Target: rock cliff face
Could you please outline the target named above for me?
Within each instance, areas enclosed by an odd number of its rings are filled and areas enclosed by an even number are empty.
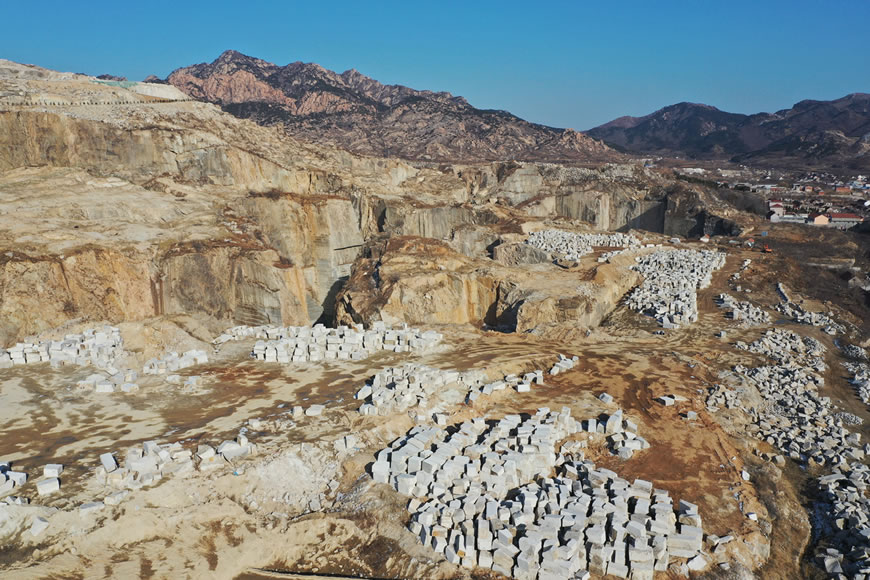
[[[384,85],[351,69],[339,74],[314,64],[295,62],[283,67],[233,51],[225,51],[215,61],[176,69],[167,81],[194,98],[218,104],[234,115],[266,125],[280,125],[299,138],[317,143],[327,142],[360,154],[431,161],[466,162],[505,159],[558,161],[592,161],[613,160],[621,157],[601,143],[570,129],[557,129],[527,122],[505,111],[483,110],[472,107],[465,99],[446,92],[421,91],[398,85]]]

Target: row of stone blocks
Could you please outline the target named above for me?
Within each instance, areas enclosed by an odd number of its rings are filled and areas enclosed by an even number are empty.
[[[91,364],[101,369],[111,364],[124,348],[119,328],[108,326],[96,329],[88,329],[80,334],[67,334],[61,341],[20,342],[5,350],[0,349],[0,368],[8,368],[14,365],[41,363],[50,363],[55,366],[70,364],[85,366]]]
[[[24,486],[28,480],[28,476],[26,472],[11,469],[12,466],[10,462],[0,462],[0,498],[8,495]],[[60,489],[60,476],[63,471],[63,464],[49,464],[44,466],[42,478],[37,481],[35,485],[38,495],[42,496],[52,494]],[[28,503],[17,498],[10,503]]]
[[[382,324],[378,324],[366,331],[359,325],[352,328],[344,326],[329,328],[318,324],[313,327],[267,327],[254,334],[255,337],[265,336],[267,340],[258,340],[252,350],[252,357],[267,362],[283,363],[320,362],[326,360],[361,360],[378,351],[387,350],[399,353],[421,350],[437,345],[443,338],[440,333],[409,328],[391,329]],[[237,332],[233,337],[243,338],[251,335],[231,329]],[[220,337],[217,342],[226,341]]]

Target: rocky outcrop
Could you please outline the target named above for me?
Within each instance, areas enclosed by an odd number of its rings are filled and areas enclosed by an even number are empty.
[[[384,85],[351,69],[339,74],[315,64],[297,62],[280,66],[233,51],[226,51],[214,61],[178,69],[169,75],[168,81],[190,96],[220,105],[231,114],[267,125],[280,125],[299,138],[312,142],[333,144],[359,154],[430,161],[468,162],[507,159],[566,161],[612,160],[622,157],[599,142],[571,129],[558,129],[527,122],[505,111],[483,110],[472,107],[465,99],[446,92],[421,91],[398,85]]]
[[[337,298],[337,320],[342,323],[382,321],[393,324],[404,322],[411,324],[439,323],[485,325],[507,331],[530,332],[558,327],[587,328],[597,326],[639,278],[623,265],[589,263],[582,271],[566,272],[551,264],[511,268],[486,259],[473,258],[457,253],[444,242],[414,237],[393,237],[383,242],[370,244],[365,255],[354,264],[350,279]]]

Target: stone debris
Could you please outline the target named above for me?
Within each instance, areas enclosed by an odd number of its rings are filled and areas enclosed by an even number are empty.
[[[706,408],[711,413],[716,412],[723,407],[729,409],[738,409],[742,408],[742,389],[729,389],[723,385],[719,384],[715,384],[708,389],[708,396],[706,400]]]
[[[101,511],[105,506],[104,502],[100,501],[95,501],[93,502],[88,502],[84,503],[79,506],[79,513],[82,515],[86,515]]]
[[[172,373],[193,366],[208,363],[208,358],[207,353],[202,350],[190,350],[180,355],[176,352],[172,351],[166,353],[160,358],[154,358],[147,361],[144,365],[142,371],[144,375],[162,375],[168,373]]]
[[[742,274],[747,270],[750,265],[752,261],[751,259],[744,259],[738,271],[733,274],[728,281],[735,283],[742,278]]]
[[[252,356],[258,360],[283,364],[311,362],[321,362],[325,360],[362,360],[381,350],[386,350],[399,353],[424,350],[438,344],[444,336],[434,331],[423,331],[405,326],[398,329],[391,329],[382,322],[375,322],[368,331],[361,326],[329,328],[323,325],[296,327],[283,327],[265,326],[255,327],[239,326],[227,330],[214,341],[218,346],[228,341],[254,337],[259,339],[253,347]]]
[[[870,481],[870,468],[858,461],[849,464],[834,468],[831,474],[818,479],[818,484],[822,494],[822,507],[828,515],[830,526],[826,531],[830,534],[829,541],[834,546],[818,551],[817,558],[828,573],[833,576],[844,575],[855,578],[866,577],[870,567],[870,498],[865,494]]]
[[[10,493],[16,488],[24,485],[28,478],[27,473],[16,471],[10,469],[11,465],[9,462],[0,463],[0,496],[2,496]]]
[[[863,403],[870,405],[870,365],[863,363],[846,362],[843,366],[853,375],[850,381],[854,388],[856,393]]]
[[[194,461],[191,451],[183,448],[180,443],[160,444],[154,441],[147,441],[143,445],[129,448],[120,466],[112,453],[105,453],[100,456],[100,466],[96,467],[95,476],[98,483],[117,489],[137,489],[155,484],[165,476],[185,474],[194,471]],[[229,449],[224,449],[229,455],[233,452]]]
[[[864,422],[862,418],[858,416],[848,412],[843,411],[832,414],[833,419],[841,422],[846,425],[851,425],[855,426],[860,425]]]
[[[615,257],[632,251],[637,248],[634,247],[627,248],[606,252],[600,255],[597,262],[602,263],[610,263],[611,259]]]
[[[817,372],[823,372],[826,368],[824,360],[825,347],[817,340],[811,337],[803,337],[792,331],[778,328],[767,330],[761,338],[748,344],[738,340],[735,344],[736,348],[758,354],[764,355],[785,366],[794,366],[807,367]]]
[[[579,357],[575,355],[575,356],[568,358],[559,353],[557,362],[553,366],[550,371],[550,375],[557,375],[562,372],[565,372],[572,369],[579,361]]]
[[[543,385],[544,370],[539,369],[524,373],[521,377],[515,374],[505,375],[503,379],[490,382],[486,382],[484,371],[478,371],[478,376],[483,378],[476,383],[470,386],[467,398],[467,402],[472,403],[478,398],[483,395],[488,396],[494,392],[508,388],[513,388],[516,392],[521,393],[530,392],[533,385]]]
[[[739,322],[744,326],[757,326],[770,324],[771,318],[769,313],[747,301],[740,301],[729,295],[724,293],[717,296],[716,301],[721,308],[728,309],[728,316],[733,320]]]
[[[482,371],[473,370],[462,373],[454,370],[444,370],[413,363],[408,363],[403,365],[386,368],[380,371],[355,394],[355,398],[363,402],[359,409],[362,415],[387,415],[415,408],[428,409],[450,386],[457,385],[463,393],[480,392],[486,378]],[[504,388],[508,385],[504,383],[499,387]]]
[[[54,366],[65,365],[93,366],[102,369],[110,367],[123,352],[123,342],[118,328],[109,326],[86,330],[80,334],[66,334],[63,340],[54,340],[39,342],[24,342],[18,343],[6,350],[0,349],[0,368],[8,368],[14,365],[41,363],[50,363]]]
[[[733,370],[756,386],[764,401],[761,408],[748,410],[754,424],[750,426],[749,433],[779,449],[784,454],[801,464],[831,470],[816,480],[823,499],[815,513],[821,516],[815,523],[817,533],[824,542],[816,555],[818,562],[832,577],[866,578],[870,570],[870,501],[866,494],[870,476],[870,469],[864,464],[870,451],[870,445],[861,443],[861,433],[852,433],[844,426],[858,423],[861,419],[849,413],[835,411],[830,399],[819,395],[817,388],[823,384],[823,378],[814,372],[824,370],[824,363],[818,360],[825,350],[820,343],[787,331],[772,336],[769,331],[767,336],[770,340],[754,349],[782,363],[774,366],[747,368],[739,365]],[[757,514],[747,513],[747,517],[757,521]],[[845,363],[859,368],[863,363]]]
[[[697,290],[710,286],[713,273],[725,264],[725,253],[707,250],[662,250],[635,258],[636,263],[632,268],[644,277],[644,281],[627,296],[627,305],[633,310],[652,316],[666,329],[673,329],[698,320]]]
[[[782,302],[774,306],[776,310],[795,322],[823,328],[824,332],[831,335],[842,334],[846,333],[846,328],[834,320],[833,313],[824,314],[826,313],[808,311],[804,310],[800,305],[790,302]]]
[[[527,238],[526,243],[536,248],[552,253],[559,254],[566,260],[578,260],[583,256],[591,253],[595,247],[641,247],[641,241],[630,234],[616,233],[609,234],[597,233],[588,233],[584,234],[550,229],[531,233]]]
[[[407,363],[403,365],[382,369],[355,394],[356,399],[363,402],[358,411],[364,415],[386,415],[414,408],[425,411],[447,400],[453,390],[465,393],[465,402],[472,405],[483,396],[489,396],[495,392],[511,388],[520,393],[530,392],[533,385],[543,385],[544,371],[539,369],[524,373],[522,376],[511,374],[494,381],[488,381],[486,372],[478,368],[467,371],[445,370],[414,363]],[[560,359],[556,364],[559,369],[572,368],[575,362],[560,355]]]
[[[104,369],[104,373],[94,373],[76,383],[77,390],[90,391],[98,393],[110,393],[120,390],[124,392],[131,392],[138,389],[138,385],[134,383],[138,378],[138,373],[134,370],[129,369],[123,370],[119,370],[114,367],[108,367]]]
[[[31,535],[35,537],[41,535],[49,526],[48,520],[42,517],[37,517],[33,518],[31,525],[30,530]]]
[[[544,407],[528,419],[511,414],[496,422],[475,418],[447,431],[436,427],[416,427],[379,454],[371,469],[373,478],[412,498],[407,507],[413,518],[408,528],[427,546],[444,555],[449,562],[472,568],[477,566],[516,578],[588,578],[590,573],[651,579],[656,571],[664,571],[673,559],[691,560],[702,552],[703,534],[696,506],[682,501],[677,512],[667,492],[655,489],[650,482],[636,480],[632,483],[587,461],[568,459],[554,450],[557,442],[582,430],[582,424],[571,417],[568,408],[554,414]],[[559,475],[552,478],[553,470],[558,467]]]
[[[853,359],[861,361],[868,361],[868,356],[867,351],[863,348],[859,346],[851,344],[847,344],[841,347],[843,354],[846,358]]]

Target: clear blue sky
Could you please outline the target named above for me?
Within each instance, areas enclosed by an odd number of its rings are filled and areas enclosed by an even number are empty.
[[[648,1],[556,2],[473,1],[387,2],[340,1],[299,3],[290,1],[202,2],[152,0],[144,2],[55,1],[2,3],[0,57],[60,70],[94,74],[111,73],[139,81],[150,73],[163,77],[177,67],[212,60],[229,48],[279,64],[297,61],[315,62],[339,72],[353,68],[380,81],[464,95],[476,107],[506,109],[526,119],[555,126],[587,129],[622,115],[642,115],[677,101],[704,102],[728,111],[747,113],[783,109],[804,98],[831,99],[853,92],[870,92],[870,3],[865,0]]]

